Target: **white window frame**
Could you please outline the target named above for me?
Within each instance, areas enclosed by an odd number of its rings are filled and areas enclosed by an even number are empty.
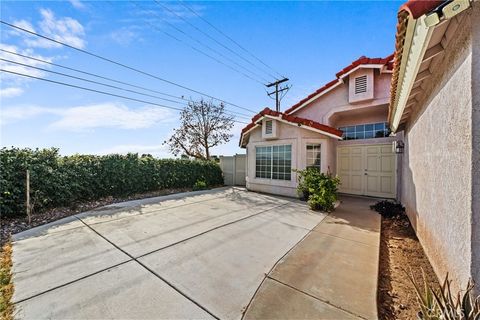
[[[262,138],[267,139],[273,139],[277,138],[277,120],[269,118],[266,118],[262,120]],[[267,133],[266,131],[267,125],[265,124],[269,121],[271,121],[272,126],[272,130],[271,133]]]
[[[328,139],[308,138],[302,138],[299,154],[302,158],[301,164],[298,165],[303,169],[307,169],[307,145],[312,145],[313,144],[317,145],[321,145],[320,149],[321,151],[321,165],[320,172],[327,173],[329,169],[329,164],[327,160],[327,155],[330,150],[329,147]]]
[[[307,168],[311,167],[315,167],[319,169],[321,172],[322,168],[322,144],[320,143],[306,143],[305,146],[305,150],[306,156],[305,158],[306,162],[306,166]],[[320,164],[315,164],[318,158],[318,153],[320,156]],[[310,152],[311,152],[315,155],[312,159],[309,155]],[[313,160],[313,164],[309,164],[309,160]],[[313,147],[312,151],[311,151],[307,148],[312,147]],[[318,149],[315,148],[319,147],[318,148]]]
[[[254,172],[255,176],[255,179],[260,179],[280,181],[292,181],[293,175],[292,171],[293,165],[293,157],[294,157],[293,153],[294,147],[290,144],[275,144],[271,145],[259,145],[255,146],[255,168]],[[286,179],[274,178],[274,163],[273,165],[274,157],[274,153],[273,151],[274,147],[290,147],[290,160],[289,158],[290,164],[290,170],[288,171],[290,178]],[[258,154],[257,149],[260,148],[270,148],[270,172],[269,177],[260,177],[256,174],[259,172],[267,172],[265,171],[257,171],[258,164],[257,163],[257,156]],[[285,171],[286,167],[284,164],[283,170],[284,168],[283,174],[285,175],[287,171]],[[277,170],[277,175],[281,171]]]

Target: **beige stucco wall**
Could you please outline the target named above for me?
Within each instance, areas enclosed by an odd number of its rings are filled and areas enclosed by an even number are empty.
[[[465,285],[471,275],[470,269],[475,255],[472,255],[472,102],[472,46],[470,29],[470,14],[458,30],[458,35],[449,46],[442,61],[436,67],[431,67],[432,75],[427,86],[423,90],[430,93],[420,102],[405,129],[405,152],[403,156],[401,182],[403,186],[401,200],[405,206],[410,219],[423,246],[437,274],[442,279],[448,271],[454,283],[455,288]],[[477,262],[477,281],[478,279],[478,259]]]
[[[297,174],[292,171],[292,176],[290,181],[255,178],[255,147],[266,145],[285,145],[287,144],[292,146],[292,169],[297,169],[301,170],[306,168],[306,143],[312,143],[321,144],[321,170],[326,173],[334,160],[332,148],[331,138],[315,132],[292,125],[277,121],[277,138],[267,140],[262,138],[261,126],[251,132],[247,148],[247,172],[246,185],[249,190],[267,193],[278,194],[293,197],[298,197],[296,189],[297,185]]]
[[[348,77],[344,78],[345,83],[338,86],[318,99],[312,102],[308,105],[293,113],[295,116],[311,119],[321,123],[336,127],[343,125],[372,123],[386,121],[388,112],[389,94],[389,88],[391,73],[380,73],[379,70],[374,70],[374,99],[353,103],[349,103],[349,86]],[[360,69],[351,75],[358,76],[362,74],[364,69]]]

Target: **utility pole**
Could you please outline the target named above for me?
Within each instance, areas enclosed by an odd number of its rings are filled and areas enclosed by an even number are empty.
[[[283,96],[281,98],[278,94],[284,91],[288,91],[291,87],[287,85],[283,87],[280,87],[279,85],[289,80],[288,78],[284,78],[268,84],[265,86],[268,88],[275,86],[275,90],[272,92],[267,92],[268,96],[272,97],[272,95],[275,95],[276,107],[276,111],[280,113],[280,101]]]

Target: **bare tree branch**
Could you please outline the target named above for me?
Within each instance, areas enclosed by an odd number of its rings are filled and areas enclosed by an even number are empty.
[[[180,113],[181,124],[179,128],[175,129],[173,135],[163,143],[168,145],[171,152],[176,156],[180,154],[184,154],[199,159],[210,159],[211,155],[210,152],[211,148],[230,141],[231,137],[233,136],[230,132],[234,124],[233,117],[225,114],[225,107],[222,103],[216,106],[212,101],[208,102],[202,100],[194,102],[190,102]]]

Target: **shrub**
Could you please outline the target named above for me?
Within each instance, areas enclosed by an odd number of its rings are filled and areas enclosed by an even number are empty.
[[[385,218],[390,218],[405,214],[405,209],[401,203],[397,201],[387,200],[382,200],[373,205],[370,206],[371,209],[376,211]]]
[[[120,155],[116,154],[102,156],[86,155],[59,156],[58,149],[37,149],[1,148],[0,153],[0,211],[4,217],[25,215],[25,178],[26,170],[30,170],[30,180],[31,200],[34,212],[39,212],[49,208],[63,206],[72,206],[79,202],[99,199],[107,196],[122,197],[140,193],[172,188],[190,188],[200,179],[210,186],[222,185],[223,181],[221,169],[218,164],[212,161],[198,161],[179,159],[157,159],[149,155],[139,156],[135,154]]]
[[[466,289],[461,291],[455,295],[452,291],[450,282],[447,274],[443,283],[438,289],[431,287],[428,283],[422,269],[423,279],[423,283],[418,284],[412,274],[407,274],[415,289],[420,310],[418,313],[418,319],[433,320],[441,319],[450,320],[475,320],[480,319],[480,296],[474,297],[472,291],[474,284],[470,279]]]
[[[339,178],[330,174],[321,173],[317,168],[308,168],[304,170],[298,170],[299,181],[297,190],[302,198],[308,202],[309,206],[312,210],[318,210],[331,211],[334,209],[334,205],[337,199],[337,193],[340,182]]]
[[[207,189],[207,183],[203,180],[197,180],[194,185],[193,188],[194,191],[203,190]]]

